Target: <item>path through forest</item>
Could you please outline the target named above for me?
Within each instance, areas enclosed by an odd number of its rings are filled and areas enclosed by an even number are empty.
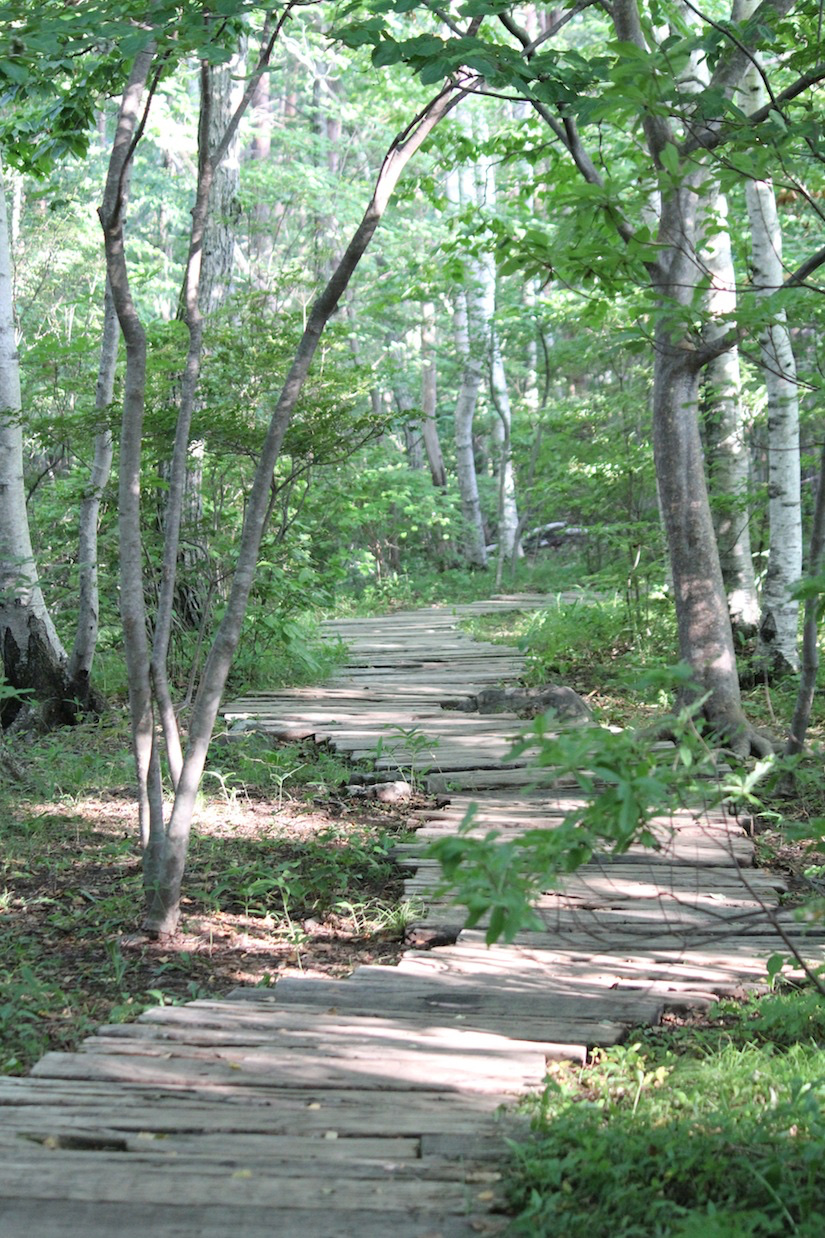
[[[463,932],[458,911],[428,896],[436,874],[416,843],[404,852],[409,892],[427,905],[398,967],[362,966],[348,979],[285,978],[270,989],[238,989],[226,998],[148,1010],[134,1024],[102,1027],[74,1053],[48,1053],[27,1079],[0,1079],[0,1238],[56,1238],[78,1233],[90,1238],[217,1238],[233,1232],[248,1238],[449,1238],[502,1232],[503,1136],[521,1125],[508,1108],[523,1090],[540,1087],[548,1058],[584,1059],[590,1047],[618,1043],[633,1024],[657,1022],[664,1010],[700,1006],[762,978],[767,956],[782,945],[776,927],[800,941],[801,927],[780,907],[781,877],[753,868],[753,845],[736,822],[718,813],[679,813],[658,823],[663,846],[589,864],[538,904],[544,930],[520,934],[513,945],[485,948],[482,931]],[[454,831],[472,800],[480,806],[473,829],[512,832],[557,821],[571,802],[572,789],[538,782],[524,760],[507,760],[518,718],[469,712],[479,690],[518,678],[523,662],[517,650],[475,641],[458,629],[459,618],[509,607],[545,605],[544,598],[507,599],[330,624],[351,648],[347,665],[325,686],[248,697],[226,707],[227,721],[291,737],[311,735],[355,756],[376,756],[389,781],[415,771],[444,806],[419,814],[419,841]],[[825,933],[813,926],[804,941],[804,953],[823,958]]]

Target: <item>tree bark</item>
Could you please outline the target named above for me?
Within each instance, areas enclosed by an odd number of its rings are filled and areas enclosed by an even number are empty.
[[[486,542],[478,488],[473,440],[473,424],[477,400],[483,376],[483,358],[471,342],[466,291],[457,295],[454,313],[454,329],[457,351],[463,362],[462,376],[454,413],[454,432],[456,455],[456,472],[465,526],[464,541],[464,557],[468,567],[487,568]]]
[[[505,562],[514,558],[520,553],[519,534],[519,516],[516,502],[515,485],[511,448],[511,431],[512,417],[509,393],[498,337],[495,327],[491,325],[490,338],[490,381],[492,402],[496,413],[492,434],[499,447],[498,474],[498,560],[496,576],[496,588],[500,586]]]
[[[107,416],[113,399],[120,330],[108,278],[104,296],[104,311],[95,405],[97,412],[107,421],[98,429],[94,442],[94,455],[89,484],[81,504],[78,537],[78,614],[75,639],[68,665],[68,677],[72,696],[84,710],[100,710],[102,703],[92,689],[91,675],[99,628],[98,549],[98,521],[103,494],[110,476],[113,457],[113,439]]]
[[[791,595],[790,588],[802,575],[801,482],[798,391],[795,359],[785,311],[775,312],[760,338],[760,352],[766,387],[768,415],[768,477],[770,541],[767,572],[763,586],[757,657],[768,675],[798,671],[798,601]],[[746,199],[752,239],[752,284],[757,300],[766,301],[783,285],[782,237],[772,180],[750,180],[746,182]],[[759,63],[752,61],[745,70],[737,102],[749,116],[769,102]],[[749,18],[756,9],[757,0],[737,0],[734,11],[737,19]]]
[[[19,363],[14,314],[12,268],[8,221],[3,174],[0,166],[0,652],[6,684],[24,694],[31,693],[40,707],[46,726],[74,721],[74,710],[69,700],[65,653],[43,599],[30,537],[23,472],[23,437]],[[5,727],[18,716],[24,699],[10,697],[1,703],[0,720]]]
[[[809,723],[815,693],[819,661],[819,621],[822,608],[822,595],[818,592],[808,595],[805,600],[802,646],[801,677],[785,750],[785,756],[793,756],[802,751]],[[810,537],[807,573],[808,580],[819,578],[825,556],[825,444],[823,444],[820,460],[816,501]]]
[[[738,348],[732,347],[712,360],[707,367],[704,391],[705,416],[713,513],[721,566],[733,629],[746,637],[756,633],[759,619],[759,608],[751,549],[749,517],[750,470],[746,423],[741,395],[741,380]],[[705,217],[713,221],[713,234],[703,243],[702,258],[711,280],[706,300],[710,321],[704,333],[711,342],[725,333],[736,309],[736,282],[727,223],[728,211],[726,196],[716,191],[706,208]]]
[[[423,441],[434,486],[444,489],[448,483],[436,420],[437,404],[437,377],[435,311],[432,302],[422,304],[421,337],[422,432]]]
[[[763,587],[757,656],[769,673],[781,674],[798,670],[798,601],[790,595],[790,587],[802,574],[801,484],[798,393],[795,360],[784,309],[779,311],[760,339],[760,351],[765,378],[768,412],[768,479],[770,539],[768,565]],[[752,236],[752,278],[756,297],[768,297],[783,284],[781,233],[772,183],[765,181],[747,183],[746,193]]]

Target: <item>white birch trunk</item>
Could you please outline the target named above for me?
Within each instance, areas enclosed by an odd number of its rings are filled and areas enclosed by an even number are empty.
[[[11,687],[32,691],[43,705],[47,721],[64,721],[66,686],[66,656],[43,599],[34,558],[27,515],[23,468],[23,435],[20,378],[13,299],[13,274],[3,173],[0,166],[0,650],[6,682]],[[7,702],[2,714],[4,724],[19,712],[19,702]]]
[[[770,540],[768,564],[763,590],[757,655],[767,670],[782,673],[799,669],[798,642],[799,602],[790,596],[790,586],[802,576],[801,482],[798,391],[795,360],[785,312],[777,311],[759,340],[767,397],[768,421],[768,475]],[[784,283],[781,230],[772,180],[746,182],[746,199],[752,239],[752,281],[755,297],[766,299]],[[768,102],[764,82],[756,66],[751,66],[745,74],[738,102],[748,115]],[[738,17],[749,17],[756,8],[756,0],[743,0]]]
[[[456,453],[456,471],[465,525],[465,560],[470,567],[487,568],[486,540],[480,503],[473,445],[473,423],[484,370],[484,340],[478,338],[478,315],[470,313],[473,302],[469,288],[458,293],[455,303],[453,326],[457,352],[463,363],[463,370],[454,413],[454,430]],[[465,173],[452,172],[447,181],[447,194],[454,205],[459,206],[466,200],[469,191]]]
[[[473,423],[477,401],[483,375],[483,360],[471,343],[466,294],[460,291],[456,299],[454,314],[454,331],[457,351],[463,362],[462,377],[454,412],[454,430],[456,454],[456,471],[465,525],[465,558],[470,567],[485,568],[487,564],[486,540],[481,510],[473,444]]]
[[[784,309],[779,311],[759,342],[764,371],[768,413],[768,476],[770,541],[768,565],[763,588],[758,654],[771,669],[781,672],[798,670],[798,601],[790,596],[790,586],[802,576],[801,486],[798,389],[794,354]],[[785,279],[781,256],[781,236],[773,187],[770,182],[750,182],[745,190],[752,233],[753,286],[758,297],[769,296]]]
[[[738,349],[734,347],[714,359],[707,367],[705,393],[710,485],[714,502],[714,518],[721,565],[733,627],[745,634],[755,633],[759,620],[759,609],[751,550],[749,519],[749,492],[750,472],[746,422],[741,394],[741,381]],[[721,337],[728,329],[731,315],[736,311],[736,285],[727,220],[728,208],[725,196],[717,193],[710,203],[708,213],[714,220],[713,234],[706,240],[702,257],[711,281],[705,304],[711,319],[705,333],[709,341]]]
[[[497,333],[493,327],[490,334],[490,365],[492,401],[497,415],[493,427],[493,436],[499,447],[499,460],[498,469],[499,491],[498,518],[499,566],[497,570],[497,586],[500,585],[504,562],[522,553],[519,541],[519,519],[515,491],[515,483],[511,450],[511,426],[512,418],[509,394]]]
[[[441,488],[447,487],[447,478],[436,420],[437,402],[437,380],[435,310],[432,302],[422,304],[421,345],[422,428],[422,437],[434,486]]]

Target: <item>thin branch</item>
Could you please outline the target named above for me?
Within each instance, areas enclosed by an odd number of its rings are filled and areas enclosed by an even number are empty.
[[[734,45],[756,70],[762,80],[766,90],[775,110],[779,110],[770,82],[756,54],[750,49],[738,38],[729,25],[715,21],[697,7],[689,0],[682,0],[683,5],[713,29],[731,41]]]
[[[821,267],[825,262],[825,246],[812,255],[793,272],[783,283],[783,288],[797,287],[802,285],[812,273]]]

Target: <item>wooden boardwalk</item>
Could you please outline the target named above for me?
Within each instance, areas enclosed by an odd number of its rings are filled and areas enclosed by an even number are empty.
[[[519,1118],[502,1110],[526,1089],[540,1087],[548,1058],[584,1059],[589,1047],[619,1042],[631,1025],[659,1020],[664,1009],[699,1005],[762,979],[766,956],[783,946],[777,927],[800,941],[801,927],[780,907],[781,880],[753,868],[753,845],[725,816],[684,813],[659,823],[664,846],[588,865],[539,905],[544,931],[521,934],[513,946],[485,948],[482,933],[461,931],[460,914],[429,898],[435,871],[410,848],[408,891],[428,904],[413,940],[444,945],[408,950],[398,967],[361,967],[346,981],[286,977],[269,990],[237,990],[226,999],[148,1010],[136,1024],[100,1028],[75,1054],[47,1053],[29,1079],[0,1079],[0,1238],[226,1238],[446,1238],[501,1233],[502,1137],[519,1127]],[[427,839],[455,829],[471,799],[480,804],[476,829],[509,833],[559,820],[570,802],[570,788],[538,786],[523,761],[505,761],[519,719],[457,711],[485,687],[516,679],[523,663],[517,650],[473,642],[456,628],[456,616],[514,605],[506,600],[331,624],[350,645],[349,663],[329,685],[233,701],[226,717],[286,736],[313,735],[355,755],[374,755],[381,739],[381,764],[389,780],[414,770],[450,802],[421,819],[419,836]],[[810,957],[822,959],[825,935],[813,927],[803,942]]]

